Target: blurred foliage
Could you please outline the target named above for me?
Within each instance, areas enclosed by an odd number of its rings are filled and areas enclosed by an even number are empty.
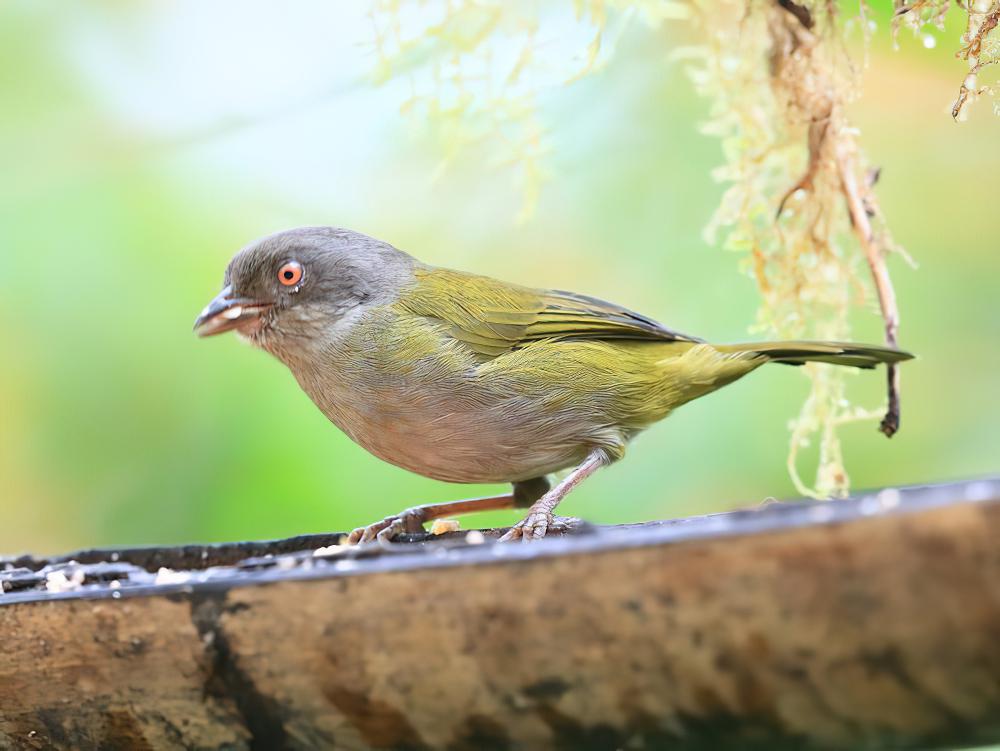
[[[701,232],[721,199],[708,174],[719,161],[719,143],[696,132],[711,114],[668,52],[698,42],[683,25],[631,23],[622,29],[615,53],[570,87],[556,83],[537,102],[539,123],[552,123],[545,160],[552,175],[529,222],[513,224],[521,199],[478,146],[428,184],[440,160],[438,133],[396,113],[411,90],[395,79],[376,89],[364,82],[379,60],[370,50],[371,22],[353,4],[236,2],[114,3],[56,6],[17,0],[0,5],[0,136],[4,144],[0,208],[0,551],[50,551],[83,546],[259,538],[352,527],[416,503],[497,491],[436,483],[379,462],[329,425],[279,363],[231,338],[200,341],[189,332],[194,317],[217,289],[230,254],[257,235],[310,222],[349,226],[389,240],[428,262],[459,267],[529,284],[573,289],[621,302],[687,332],[720,341],[742,339],[760,299],[752,280],[734,271],[733,256],[706,250]],[[879,196],[897,237],[921,262],[920,273],[896,273],[907,347],[920,356],[905,369],[902,433],[888,443],[866,423],[843,428],[845,458],[857,487],[924,482],[997,471],[1000,405],[992,396],[1000,366],[1000,312],[995,299],[1000,260],[989,222],[1000,181],[995,119],[974,115],[959,129],[944,110],[963,65],[944,41],[932,50],[903,34],[894,53],[886,11],[875,20],[863,93],[849,107],[872,161],[883,168]],[[566,512],[604,523],[722,510],[794,492],[784,469],[787,421],[806,395],[796,369],[774,367],[685,407],[634,443],[627,458],[575,490]],[[883,378],[865,373],[847,384],[853,402],[878,403]],[[879,340],[879,320],[867,310],[851,314],[857,339]],[[509,523],[513,516],[499,512],[467,523]],[[565,45],[586,50],[573,20]],[[942,41],[962,33],[950,17]]]
[[[877,299],[891,345],[897,340],[898,314],[884,259],[890,253],[906,254],[890,234],[873,189],[881,171],[867,164],[847,108],[860,94],[872,33],[877,27],[871,7],[863,0],[853,8],[827,0],[782,3],[755,1],[696,4],[698,20],[705,43],[686,54],[697,62],[689,70],[698,90],[713,101],[712,117],[702,131],[721,136],[727,164],[714,174],[730,185],[707,231],[711,242],[718,228],[725,228],[723,247],[743,253],[742,267],[755,278],[762,300],[756,328],[775,338],[851,339],[850,307],[870,310]],[[837,431],[849,423],[878,417],[883,410],[854,407],[846,397],[846,381],[854,372],[811,364],[802,369],[812,386],[798,417],[792,421],[788,470],[799,492],[818,497],[847,494],[849,482]],[[952,17],[967,16],[960,55],[975,71],[992,60],[990,36],[1000,17],[1000,2],[975,2],[955,7]],[[952,3],[933,0],[896,1],[891,24],[894,41],[901,24],[920,32],[929,23],[942,32]],[[818,459],[815,481],[809,486],[801,479],[797,464],[800,450],[818,438]],[[966,81],[951,114],[957,118],[967,98],[987,93]],[[934,37],[924,33],[920,39],[926,48],[934,47]],[[881,427],[893,422],[888,414]]]
[[[894,0],[893,34],[898,34],[900,27],[908,27],[916,34],[921,35],[926,45],[934,46],[934,37],[923,33],[925,27],[930,26],[943,30],[948,13],[955,7],[966,14],[966,24],[957,56],[966,61],[969,70],[961,84],[951,111],[956,120],[967,118],[966,106],[981,96],[995,94],[994,86],[980,84],[979,74],[985,67],[1000,63],[1000,0]],[[994,112],[1000,115],[1000,103],[994,102]]]
[[[857,25],[845,23],[835,5],[822,2],[795,4],[793,13],[774,2],[755,1],[699,4],[698,22],[706,43],[685,53],[696,89],[711,100],[710,118],[702,131],[721,138],[726,164],[713,172],[716,179],[729,185],[706,233],[711,243],[721,231],[723,248],[741,254],[741,268],[755,280],[762,299],[754,331],[773,339],[852,340],[849,314],[852,306],[870,310],[869,274],[863,249],[855,237],[844,194],[845,170],[853,182],[865,181],[867,172],[844,107],[858,96],[861,74],[844,40]],[[810,392],[791,428],[788,469],[799,493],[817,497],[846,496],[849,482],[837,430],[848,423],[878,417],[879,411],[855,407],[846,398],[846,382],[853,371],[810,363],[801,369],[810,382]],[[798,453],[815,441],[819,445],[815,480],[809,484],[799,476]],[[883,229],[886,249],[894,246]]]
[[[534,212],[544,172],[542,159],[548,148],[538,113],[540,96],[554,87],[574,82],[597,70],[631,21],[637,17],[655,28],[665,19],[687,17],[686,5],[672,0],[573,0],[563,3],[513,3],[502,0],[373,0],[374,43],[377,60],[373,80],[383,82],[394,76],[405,78],[411,91],[401,111],[426,118],[444,153],[442,168],[464,152],[485,150],[489,154],[488,167],[513,167],[523,199],[519,217],[526,220]]]

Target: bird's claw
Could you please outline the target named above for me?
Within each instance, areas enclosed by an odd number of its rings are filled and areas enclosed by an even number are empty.
[[[389,516],[377,522],[353,530],[347,537],[346,544],[351,545],[362,544],[375,541],[385,545],[391,544],[394,537],[405,532],[416,533],[423,531],[423,523],[427,521],[425,510],[420,507],[414,507],[405,510],[398,514]]]
[[[526,543],[541,539],[551,530],[565,532],[570,530],[582,523],[580,519],[572,517],[556,517],[551,512],[543,511],[533,511],[527,517],[511,527],[504,535],[499,538],[497,542],[511,542],[519,540],[523,543]]]

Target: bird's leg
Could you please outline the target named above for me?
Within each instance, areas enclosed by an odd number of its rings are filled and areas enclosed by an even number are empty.
[[[498,496],[462,500],[417,506],[367,526],[355,529],[347,536],[346,543],[350,545],[377,539],[387,543],[394,536],[403,532],[417,533],[423,530],[423,524],[429,521],[450,516],[481,511],[498,510],[529,507],[549,490],[550,484],[547,478],[543,476],[523,481],[514,482],[512,493]]]
[[[376,539],[382,542],[389,542],[395,535],[405,532],[415,533],[423,531],[423,524],[430,521],[455,515],[483,511],[509,509],[515,508],[515,497],[513,492],[503,495],[421,505],[410,508],[372,524],[355,529],[347,536],[346,545],[369,542]]]
[[[560,482],[531,505],[527,517],[515,525],[499,539],[499,543],[520,539],[523,543],[544,537],[548,529],[558,523],[552,513],[556,507],[571,490],[599,468],[609,463],[608,455],[604,449],[593,449],[584,461]]]

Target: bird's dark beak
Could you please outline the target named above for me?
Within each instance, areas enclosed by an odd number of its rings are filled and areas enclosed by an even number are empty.
[[[272,307],[272,303],[233,296],[232,286],[228,285],[207,305],[195,321],[194,330],[200,337],[213,336],[237,328],[246,328],[248,324],[254,324],[266,310]]]

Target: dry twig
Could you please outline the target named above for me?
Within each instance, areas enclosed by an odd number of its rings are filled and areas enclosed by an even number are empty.
[[[885,252],[872,227],[871,218],[876,212],[873,194],[867,186],[863,193],[856,177],[857,170],[853,153],[846,139],[840,139],[836,149],[836,159],[842,188],[855,233],[865,253],[879,299],[881,313],[884,321],[886,344],[896,348],[899,322],[899,316],[895,293],[885,262]],[[888,392],[887,411],[880,424],[880,429],[888,438],[898,432],[900,421],[899,384],[899,373],[896,365],[888,365],[887,370]]]
[[[840,90],[826,75],[822,66],[811,62],[792,73],[806,71],[812,77],[811,88],[824,93],[818,97],[797,97],[795,104],[807,112],[811,119],[808,131],[809,163],[802,178],[787,191],[780,201],[778,211],[779,216],[788,198],[797,190],[811,188],[825,154],[831,153],[853,230],[865,255],[877,293],[885,329],[886,344],[897,347],[899,316],[895,293],[885,261],[886,246],[873,227],[871,219],[878,215],[877,203],[872,189],[878,173],[874,172],[864,186],[859,185],[857,151],[854,136],[843,113],[843,103],[838,96]],[[795,40],[792,48],[796,54],[811,58],[822,41],[813,31],[814,21],[808,11],[786,0],[776,0],[778,6],[792,15],[799,23],[786,24]],[[889,438],[898,431],[900,422],[899,373],[896,365],[888,365],[888,406],[880,425],[881,431]]]

